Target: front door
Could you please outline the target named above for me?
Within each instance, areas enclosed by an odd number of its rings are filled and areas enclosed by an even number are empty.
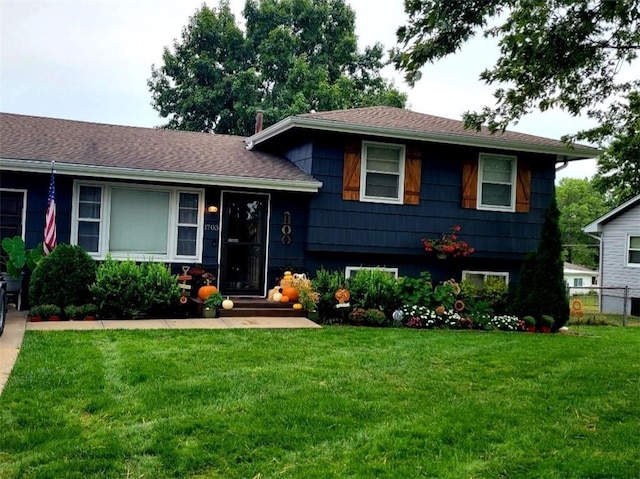
[[[225,295],[265,295],[265,267],[267,243],[267,220],[269,204],[269,195],[224,192],[223,197],[220,266],[220,290]]]

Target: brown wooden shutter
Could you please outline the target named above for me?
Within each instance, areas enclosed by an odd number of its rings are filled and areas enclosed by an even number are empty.
[[[420,200],[421,176],[421,161],[422,151],[418,148],[408,147],[405,162],[404,194],[403,203],[405,204],[418,205]]]
[[[465,208],[475,209],[477,206],[477,194],[478,172],[478,159],[469,159],[464,161],[462,175],[462,207]]]
[[[525,213],[530,211],[531,181],[531,168],[528,162],[520,160],[518,162],[516,192],[516,212]]]
[[[343,172],[343,200],[359,201],[360,185],[361,159],[361,142],[350,142],[345,145]]]

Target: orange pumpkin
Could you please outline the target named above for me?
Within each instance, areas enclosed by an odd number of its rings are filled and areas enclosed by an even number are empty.
[[[294,302],[298,300],[299,294],[295,287],[289,286],[287,286],[283,288],[282,293],[283,295],[288,296],[289,300]]]
[[[337,301],[341,304],[345,303],[350,300],[350,295],[349,291],[343,288],[336,290],[335,297]]]
[[[201,287],[198,291],[198,298],[202,300],[203,301],[207,299],[210,295],[216,292],[217,292],[217,288],[212,285],[208,284],[206,285]]]
[[[289,301],[289,297],[285,295],[282,295],[280,301],[283,303],[288,303]]]

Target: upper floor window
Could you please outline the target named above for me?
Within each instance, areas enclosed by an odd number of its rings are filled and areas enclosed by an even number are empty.
[[[405,146],[399,145],[380,143],[364,142],[362,149],[361,187],[360,198],[365,201],[396,203],[402,203],[403,198],[405,152]]]
[[[515,211],[516,171],[517,171],[516,158],[511,156],[488,154],[481,154],[479,164],[479,209],[499,210],[508,211]]]
[[[204,208],[203,191],[172,188],[152,187],[128,184],[88,183],[75,182],[74,187],[72,233],[72,240],[97,258],[104,258],[109,252],[114,258],[155,259],[163,261],[184,260],[198,261],[201,255],[202,221]]]
[[[628,265],[633,266],[640,266],[640,235],[629,235],[628,246]]]

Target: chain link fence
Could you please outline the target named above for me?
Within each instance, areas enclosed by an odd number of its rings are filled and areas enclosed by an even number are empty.
[[[618,315],[622,316],[622,324],[626,326],[631,318],[640,319],[640,288],[627,286],[621,287],[603,287],[591,286],[589,287],[568,287],[572,317],[579,319],[591,313],[597,313],[609,315]],[[580,304],[571,301],[573,299],[580,299]]]

